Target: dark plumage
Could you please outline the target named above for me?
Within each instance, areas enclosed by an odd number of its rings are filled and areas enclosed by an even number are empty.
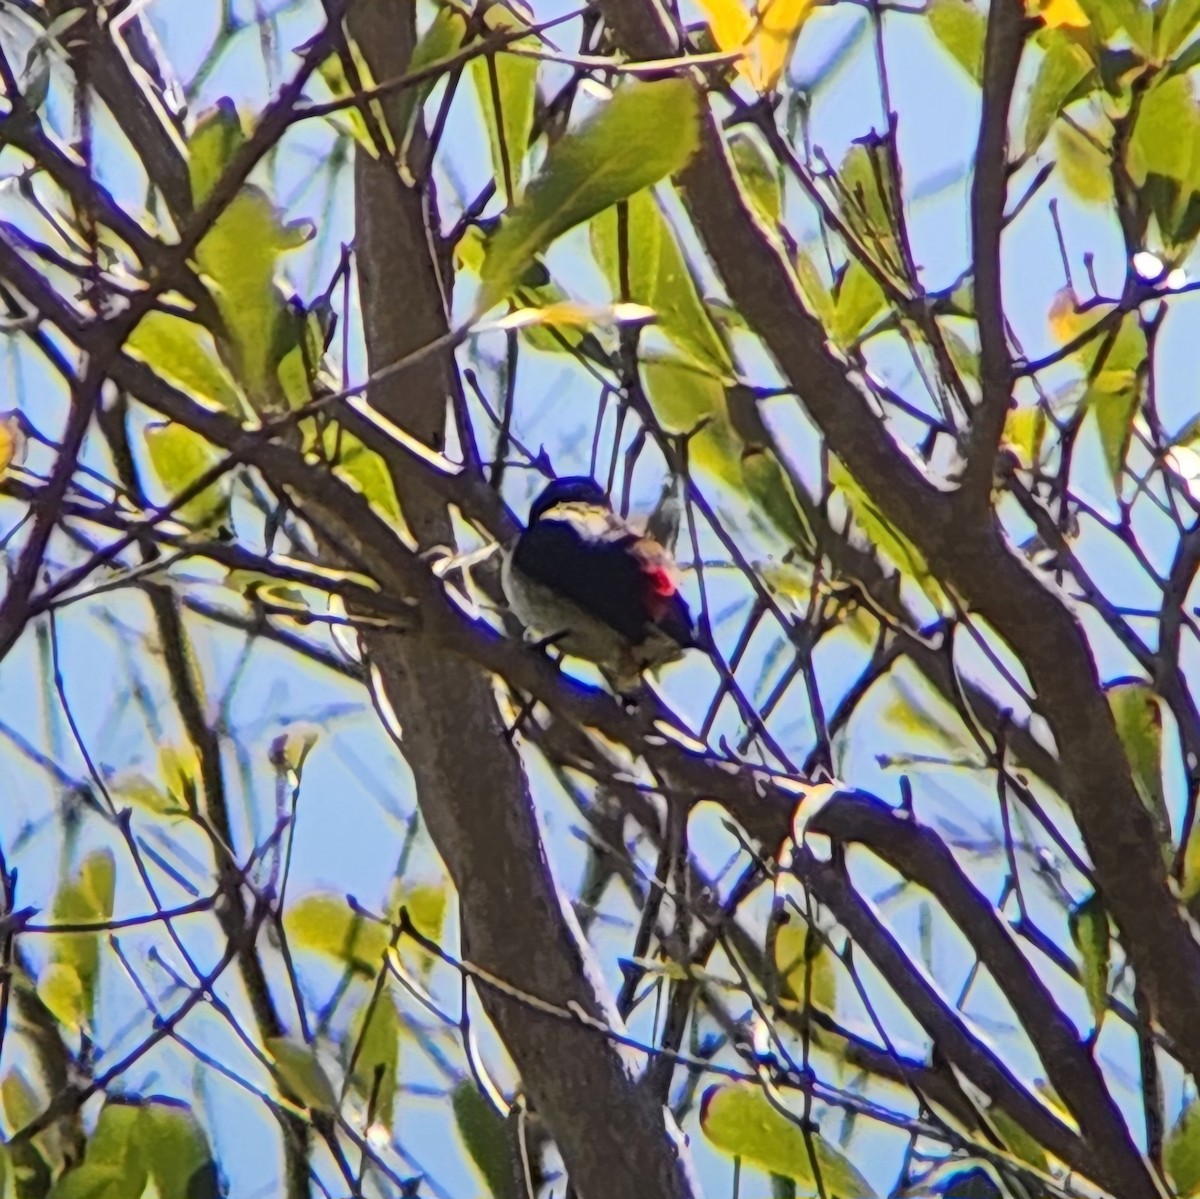
[[[589,477],[568,477],[551,482],[531,505],[528,528],[520,535],[506,559],[503,584],[511,606],[528,629],[550,638],[565,652],[588,659],[615,675],[621,692],[633,690],[643,669],[676,659],[697,641],[688,605],[678,591],[675,565],[668,551],[654,539],[638,533],[612,511],[607,494]]]

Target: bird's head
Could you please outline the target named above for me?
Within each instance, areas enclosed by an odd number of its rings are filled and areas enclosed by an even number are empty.
[[[531,527],[548,512],[562,505],[585,505],[611,511],[611,502],[607,494],[594,479],[586,476],[564,476],[550,482],[532,503],[529,513],[528,523]]]

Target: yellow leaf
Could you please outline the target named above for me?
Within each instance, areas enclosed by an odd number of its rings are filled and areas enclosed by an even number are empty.
[[[1077,0],[1035,0],[1029,7],[1031,15],[1041,16],[1047,28],[1087,28],[1091,25],[1089,19]]]
[[[758,31],[754,41],[754,51],[758,67],[757,85],[761,91],[773,91],[783,73],[796,38],[812,7],[812,0],[765,0],[758,11]]]
[[[1048,319],[1051,331],[1060,345],[1068,343],[1088,326],[1088,319],[1078,311],[1078,301],[1072,288],[1068,285],[1057,292],[1048,313]]]
[[[713,38],[720,50],[731,51],[745,47],[754,33],[754,22],[751,12],[738,0],[700,0],[700,5],[708,17]],[[749,78],[751,73],[749,64],[745,58],[738,60],[738,70]]]
[[[15,413],[11,413],[0,419],[0,477],[2,477],[13,462],[23,451],[24,439],[19,419]]]

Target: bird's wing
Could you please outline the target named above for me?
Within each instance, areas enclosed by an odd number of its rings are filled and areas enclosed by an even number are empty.
[[[684,631],[680,645],[691,645],[691,627],[686,604],[678,594],[664,558],[641,551],[642,540],[627,530],[609,529],[600,537],[583,535],[571,520],[545,516],[521,536],[514,553],[513,566],[532,579],[546,585],[635,644],[643,640],[648,624],[657,624],[674,639],[677,629]],[[677,609],[682,605],[682,620]]]

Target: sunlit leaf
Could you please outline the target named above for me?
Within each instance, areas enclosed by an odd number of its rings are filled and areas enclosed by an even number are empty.
[[[1175,1193],[1185,1197],[1195,1195],[1200,1188],[1200,1102],[1193,1100],[1183,1110],[1164,1143],[1164,1164],[1175,1186]]]
[[[188,141],[188,163],[193,202],[197,207],[206,200],[246,140],[235,102],[228,97],[221,97],[214,107],[200,117]]]
[[[1127,38],[1139,55],[1145,57],[1153,52],[1154,7],[1141,0],[1078,0],[1072,5],[1060,0],[1053,6],[1056,12],[1072,20],[1079,20],[1075,8],[1082,10],[1086,25],[1090,26],[1089,35],[1106,42],[1114,39]]]
[[[1024,137],[1026,154],[1032,154],[1041,144],[1064,106],[1080,84],[1094,69],[1092,60],[1081,46],[1065,37],[1056,37],[1048,45],[1042,57],[1034,83],[1029,96]]]
[[[437,943],[441,941],[448,900],[446,886],[436,883],[424,883],[411,885],[398,880],[389,901],[389,911],[395,913],[404,907],[414,928],[430,942]],[[402,959],[409,968],[426,974],[434,961],[430,954],[416,945],[411,938],[403,938],[399,946]]]
[[[562,233],[617,202],[677,171],[688,161],[698,143],[700,111],[698,94],[689,79],[677,78],[653,82],[630,81],[617,89],[610,101],[582,127],[563,136],[549,151],[543,168],[530,183],[522,200],[507,212],[489,242],[483,267],[479,311],[485,311],[511,292],[514,283],[528,263]],[[664,128],[673,131],[670,138],[660,136]]]
[[[1162,778],[1162,747],[1163,739],[1161,701],[1150,687],[1138,680],[1126,680],[1107,685],[1106,692],[1117,730],[1129,761],[1132,777],[1140,798],[1153,817],[1165,852],[1170,851],[1170,826]]]
[[[40,1114],[45,1105],[31,1084],[19,1068],[13,1067],[6,1072],[0,1083],[0,1099],[2,1099],[6,1124],[10,1133],[22,1128]]]
[[[933,34],[942,46],[977,83],[982,80],[983,51],[986,28],[986,16],[965,0],[933,0],[926,11]]]
[[[513,204],[521,195],[522,173],[534,120],[538,63],[532,58],[502,52],[472,60],[469,69],[483,116],[491,150],[494,175],[506,204]],[[484,19],[489,32],[517,30],[526,26],[510,9],[500,5],[490,5],[484,11]],[[506,163],[512,180],[514,195],[507,194],[505,168]]]
[[[331,1081],[317,1058],[315,1047],[289,1037],[275,1036],[263,1038],[264,1047],[273,1059],[281,1087],[301,1104],[317,1112],[330,1113],[337,1109],[337,1098]]]
[[[731,359],[705,307],[674,232],[650,190],[642,190],[625,201],[625,243],[620,236],[621,220],[617,205],[608,208],[592,219],[590,230],[593,252],[615,296],[649,307],[656,313],[657,325],[683,353],[716,375],[727,376],[733,371]],[[621,295],[622,278],[628,281],[629,295]],[[622,248],[626,259],[623,270]]]
[[[315,951],[352,966],[372,977],[379,969],[390,937],[387,929],[373,921],[369,921],[351,910],[344,897],[318,892],[303,897],[292,904],[284,914],[284,927],[290,942],[295,946]]]
[[[1107,1009],[1110,942],[1108,915],[1098,894],[1094,894],[1086,900],[1072,908],[1069,913],[1069,929],[1072,940],[1081,957],[1084,987],[1097,1029],[1103,1021]]]
[[[1088,374],[1089,384],[1082,403],[1094,414],[1110,474],[1115,483],[1119,483],[1132,435],[1133,425],[1141,400],[1141,371],[1146,361],[1147,349],[1145,333],[1136,314],[1127,314],[1113,338],[1096,338],[1078,355]]]
[[[902,259],[898,235],[899,203],[898,187],[890,154],[882,136],[873,134],[856,141],[844,157],[837,177],[844,194],[843,215],[878,265],[897,277],[901,275]]]
[[[236,384],[218,357],[215,343],[211,333],[197,322],[172,313],[155,310],[146,314],[127,339],[126,348],[132,356],[143,361],[161,377],[197,399],[239,418],[244,414],[243,401]]]
[[[839,279],[835,294],[833,317],[828,330],[834,341],[845,348],[857,343],[886,308],[886,299],[880,284],[864,265],[856,259],[851,261]]]
[[[1029,470],[1039,464],[1048,423],[1045,412],[1041,405],[1030,407],[1011,408],[1006,416],[1003,437],[1003,445],[1015,453],[1022,467]]]
[[[2,479],[14,461],[20,458],[24,445],[24,437],[20,420],[16,413],[0,416],[0,479]]]
[[[358,1051],[349,1080],[351,1086],[363,1100],[365,1105],[372,1102],[371,1121],[389,1128],[393,1127],[400,1055],[400,1023],[395,1003],[389,990],[385,986],[377,996],[373,994],[351,1023],[348,1044],[351,1050],[357,1046]]]
[[[170,422],[148,424],[144,434],[150,463],[169,500],[181,493],[199,479],[222,458],[222,452],[197,433],[186,426]],[[174,510],[175,518],[185,524],[202,529],[213,527],[227,522],[230,499],[230,480],[226,474]]]
[[[409,61],[408,68],[410,73],[432,69],[439,63],[460,51],[467,42],[467,22],[461,11],[452,4],[439,5],[429,26],[418,42]],[[400,156],[402,170],[409,175],[408,156],[417,116],[437,81],[436,73],[426,82],[406,90],[400,94],[398,108],[400,115],[398,123],[402,144]]]
[[[827,1012],[836,1010],[837,976],[830,952],[806,921],[794,913],[785,911],[772,929],[774,968],[780,984],[780,997],[800,1006],[807,998],[811,1006]]]
[[[283,407],[274,370],[289,345],[280,348],[278,337],[287,308],[277,280],[282,254],[303,244],[311,234],[306,225],[285,225],[266,193],[249,185],[230,203],[197,248],[196,259],[216,301],[228,338],[228,362],[257,412]]]
[[[788,474],[772,450],[758,447],[743,453],[741,464],[745,490],[791,547],[810,550],[817,542],[806,514],[796,494]]]
[[[402,518],[399,504],[391,474],[381,457],[341,426],[331,423],[323,429],[323,460],[333,465],[334,471],[360,493],[391,523],[398,524]]]
[[[756,134],[744,129],[737,129],[731,135],[727,143],[742,185],[759,215],[772,228],[783,218],[783,183],[780,164],[765,151]]]
[[[793,1179],[799,1186],[798,1194],[812,1196],[818,1193],[813,1159],[820,1173],[820,1193],[828,1199],[873,1199],[875,1192],[845,1156],[816,1131],[804,1133],[799,1118],[789,1119],[771,1103],[761,1089],[748,1083],[710,1087],[702,1100],[701,1125],[708,1140],[718,1149],[770,1173]]]
[[[1094,139],[1070,124],[1061,121],[1055,126],[1056,162],[1070,190],[1080,199],[1088,203],[1105,204],[1111,203],[1113,195],[1110,154],[1096,144]]]
[[[1184,44],[1200,23],[1200,0],[1168,0],[1162,12],[1157,36],[1156,57],[1161,61],[1169,60]]]
[[[824,327],[829,328],[834,320],[834,300],[812,257],[802,249],[796,257],[797,278],[806,303]]]
[[[87,1023],[90,1014],[88,1000],[83,981],[77,968],[68,962],[50,962],[39,974],[37,986],[38,996],[57,1021],[73,1032],[77,1032]]]
[[[755,64],[755,76],[753,80],[760,91],[769,92],[774,90],[783,74],[800,31],[814,7],[814,0],[759,0],[756,9],[756,28],[752,44],[752,60]]]
[[[451,1098],[457,1128],[470,1157],[486,1184],[493,1199],[518,1199],[512,1168],[512,1153],[505,1120],[469,1078],[454,1087]]]
[[[740,0],[699,0],[700,7],[707,18],[714,42],[720,50],[730,52],[746,48],[754,32],[755,22],[751,9]],[[739,72],[749,78],[754,70],[744,57],[737,64]]]
[[[855,520],[874,546],[905,574],[917,582],[928,598],[941,610],[948,606],[944,592],[930,570],[919,550],[897,530],[885,514],[837,458],[831,456],[829,474],[831,483],[844,495]]]
[[[140,1104],[135,1134],[136,1147],[161,1199],[215,1199],[223,1193],[218,1173],[206,1135],[189,1108],[181,1103],[157,1099]]]
[[[640,363],[647,395],[657,420],[668,433],[695,434],[689,438],[689,464],[711,474],[734,486],[741,485],[741,443],[730,426],[724,385],[702,369],[678,359],[651,357]]]
[[[1131,177],[1138,186],[1144,185],[1149,174],[1156,174],[1188,184],[1193,191],[1200,183],[1200,108],[1193,93],[1191,79],[1185,76],[1167,76],[1155,83],[1143,97],[1129,142],[1126,160]]]
[[[1033,0],[1029,7],[1031,11],[1042,18],[1047,28],[1054,29],[1066,27],[1080,29],[1087,28],[1090,23],[1088,16],[1077,0]]]

